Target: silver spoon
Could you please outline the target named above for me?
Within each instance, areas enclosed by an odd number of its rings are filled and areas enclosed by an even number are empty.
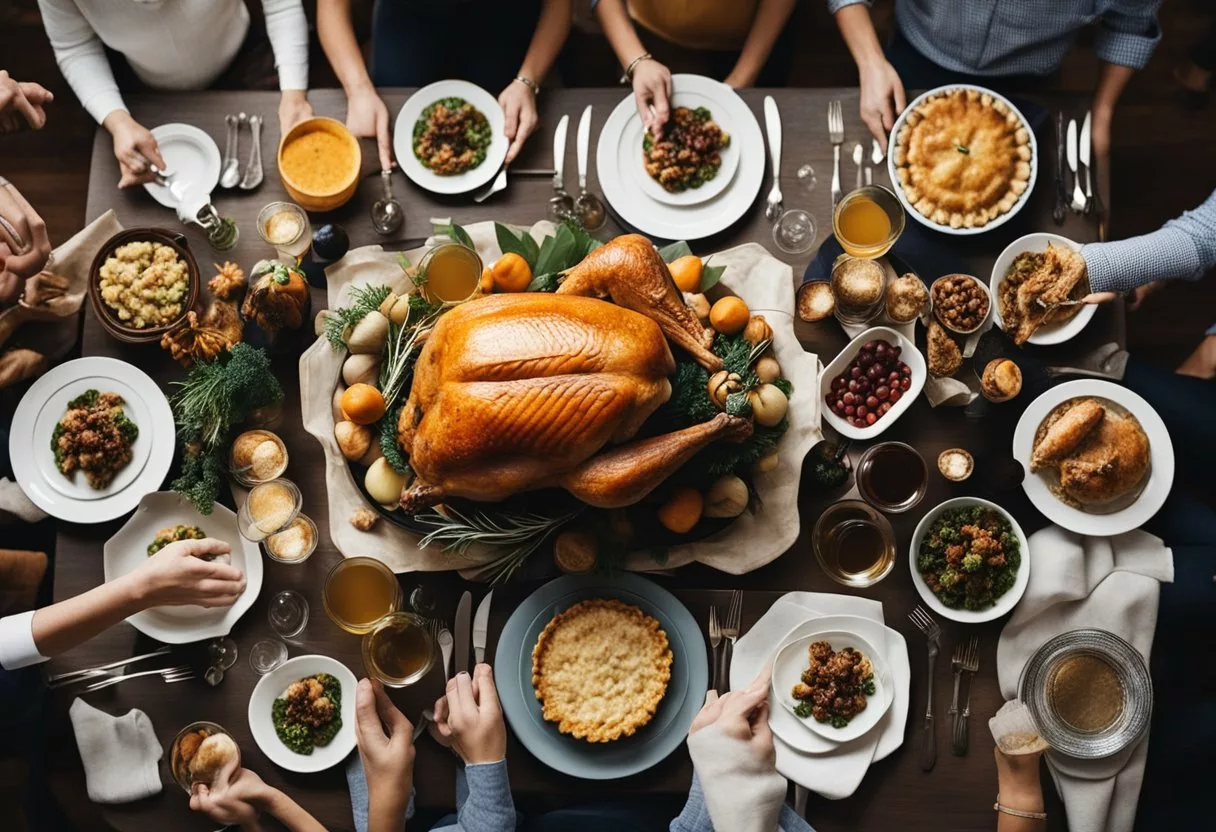
[[[259,186],[263,180],[263,168],[261,156],[261,129],[263,120],[260,115],[254,114],[249,120],[252,136],[252,147],[249,162],[244,175],[240,183],[240,189],[251,190]]]
[[[401,205],[393,196],[391,184],[391,170],[385,169],[380,172],[383,191],[382,197],[374,203],[371,209],[371,219],[373,226],[377,233],[384,235],[392,234],[400,228],[405,220]]]
[[[226,150],[219,183],[223,188],[231,188],[236,187],[240,179],[239,161],[237,157],[237,147],[240,122],[236,116],[230,114],[225,116],[227,127],[227,133]]]
[[[863,149],[861,143],[859,142],[854,145],[852,157],[856,168],[856,189],[860,189],[863,184]]]

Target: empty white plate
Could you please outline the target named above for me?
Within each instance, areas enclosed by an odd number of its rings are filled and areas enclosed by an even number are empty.
[[[162,156],[166,164],[166,172],[172,174],[176,186],[180,186],[182,201],[186,201],[186,196],[204,197],[214,192],[219,180],[222,161],[219,149],[215,141],[204,131],[192,125],[181,123],[170,123],[157,126],[150,131],[156,139]],[[145,188],[157,202],[166,207],[176,209],[180,200],[165,187],[152,182],[144,184]]]

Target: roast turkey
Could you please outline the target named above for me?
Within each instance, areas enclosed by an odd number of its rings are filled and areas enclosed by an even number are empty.
[[[491,502],[528,490],[560,486],[593,507],[619,507],[638,502],[710,442],[722,438],[740,441],[751,434],[751,421],[723,413],[704,423],[669,434],[633,441],[641,426],[670,396],[675,365],[668,338],[710,369],[722,364],[707,347],[712,336],[685,306],[661,258],[647,239],[630,234],[596,250],[567,275],[558,293],[501,294],[470,301],[446,313],[429,336],[417,361],[410,395],[398,418],[398,439],[417,477],[400,502],[409,514],[454,496]]]

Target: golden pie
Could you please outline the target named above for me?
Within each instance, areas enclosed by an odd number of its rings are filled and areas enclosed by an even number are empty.
[[[533,652],[533,683],[545,720],[557,723],[559,731],[590,742],[609,742],[632,734],[650,722],[666,692],[670,680],[673,657],[668,640],[658,621],[632,606],[616,600],[592,599],[578,603],[556,616],[543,628]]]
[[[983,91],[968,88],[950,90],[926,96],[907,116],[895,139],[893,157],[898,181],[909,203],[931,222],[957,229],[982,227],[1011,210],[1030,186],[1031,162],[1030,134],[1027,125],[1007,103]]]

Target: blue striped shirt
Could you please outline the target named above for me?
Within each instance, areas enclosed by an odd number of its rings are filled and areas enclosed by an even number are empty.
[[[1140,69],[1146,65],[1162,35],[1155,16],[1161,0],[895,0],[896,21],[902,34],[914,48],[937,65],[954,72],[978,76],[1047,75],[1056,70],[1072,46],[1078,30],[1095,21],[1100,21],[1094,45],[1097,56],[1105,62]],[[832,14],[846,6],[864,3],[869,6],[872,0],[826,0]]]

